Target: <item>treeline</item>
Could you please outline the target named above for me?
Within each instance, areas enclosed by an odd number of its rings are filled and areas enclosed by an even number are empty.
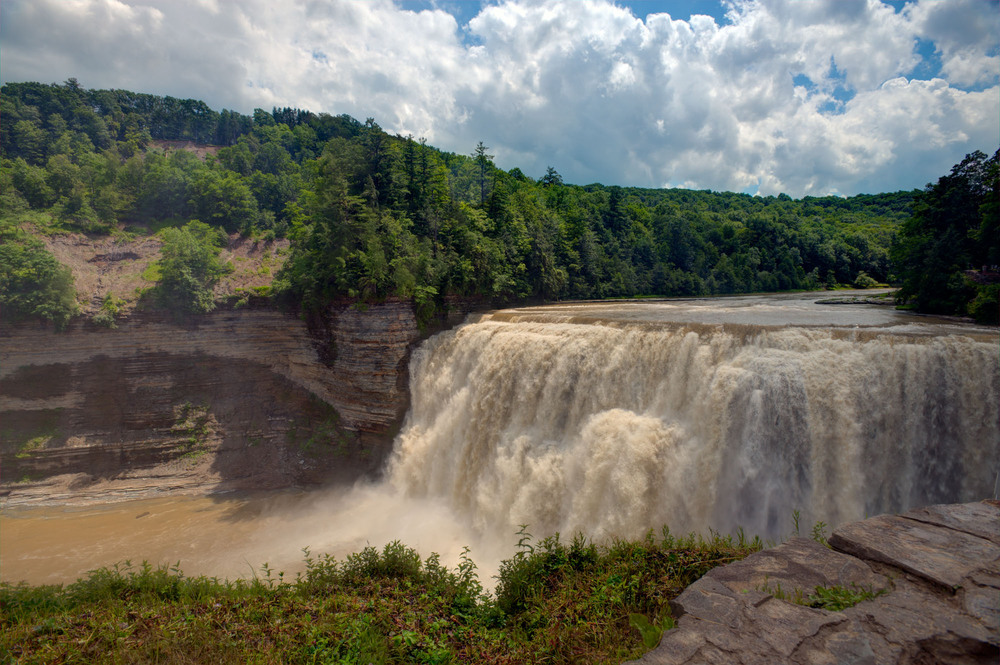
[[[409,136],[389,135],[374,122],[291,109],[256,110],[252,116],[210,110],[201,102],[112,90],[85,90],[73,79],[64,84],[12,83],[0,90],[0,192],[3,219],[40,211],[67,228],[93,233],[181,226],[193,219],[231,233],[292,239],[292,254],[275,283],[276,293],[310,308],[343,296],[371,300],[393,295],[412,297],[427,310],[449,295],[478,296],[497,301],[649,295],[700,295],[816,288],[846,283],[866,286],[895,280],[889,252],[901,223],[910,218],[915,191],[850,197],[759,197],[729,193],[569,185],[551,168],[539,179],[497,168],[483,142],[467,156],[443,152]],[[204,161],[189,151],[155,149],[155,139],[193,140],[218,146]]]
[[[896,300],[904,303],[911,302],[917,310],[929,313],[971,315],[979,322],[997,324],[1000,320],[1000,149],[990,158],[979,150],[969,154],[947,174],[925,188],[916,199],[913,215],[904,222],[897,241],[891,249],[901,284]]]

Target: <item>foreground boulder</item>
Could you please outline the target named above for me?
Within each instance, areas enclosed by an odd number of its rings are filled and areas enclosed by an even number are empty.
[[[677,628],[665,633],[658,647],[636,662],[650,665],[791,663],[872,665],[888,663],[997,663],[1000,652],[1000,502],[986,501],[980,503],[934,506],[895,516],[884,515],[842,526],[833,533],[828,546],[799,537],[725,567],[715,568],[685,590],[673,603],[674,616],[679,618]],[[868,598],[837,612],[815,607],[820,596],[834,588],[848,589],[854,597]]]

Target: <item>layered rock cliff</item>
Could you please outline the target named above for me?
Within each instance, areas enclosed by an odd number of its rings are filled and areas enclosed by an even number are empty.
[[[294,315],[268,309],[220,311],[180,322],[163,313],[137,313],[111,331],[80,320],[58,333],[37,324],[4,325],[0,342],[0,444],[3,489],[8,501],[124,497],[172,490],[199,491],[272,488],[376,473],[407,406],[407,366],[410,349],[420,335],[410,302],[392,301],[360,308],[344,304],[331,309],[321,322],[310,325]]]

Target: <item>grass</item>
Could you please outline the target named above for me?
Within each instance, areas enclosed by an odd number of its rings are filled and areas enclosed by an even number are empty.
[[[201,405],[193,405],[189,401],[174,407],[175,420],[170,432],[181,437],[181,446],[185,451],[180,457],[184,459],[197,459],[207,452],[206,445],[215,432],[216,419],[211,415],[209,406]]]
[[[141,273],[141,278],[145,281],[151,283],[159,282],[163,275],[158,261],[151,262]]]
[[[265,566],[254,579],[229,581],[203,577],[187,578],[179,569],[126,563],[92,572],[85,578],[67,586],[0,585],[0,663],[119,663],[142,662],[177,663],[209,662],[224,663],[615,663],[642,655],[672,623],[668,601],[714,566],[740,559],[761,547],[760,541],[718,536],[675,538],[665,528],[660,536],[596,545],[579,535],[567,544],[555,536],[535,543],[523,528],[517,553],[502,564],[495,594],[485,594],[467,549],[456,568],[447,570],[433,554],[423,560],[415,550],[396,542],[379,549],[369,547],[340,561],[305,551],[306,572],[289,581]]]
[[[23,444],[15,455],[16,458],[21,459],[30,458],[34,452],[41,450],[55,437],[51,434],[33,437]]]
[[[849,587],[839,585],[823,586],[815,586],[812,594],[806,595],[802,589],[796,588],[786,592],[779,583],[773,586],[766,582],[763,586],[757,588],[757,590],[768,594],[779,600],[809,607],[831,611],[841,611],[865,601],[871,600],[887,593],[886,589],[875,591],[873,586],[863,587],[853,584]]]
[[[59,414],[63,411],[62,407],[55,409],[47,409],[40,413],[45,413],[47,417],[35,427],[26,432],[18,429],[5,429],[0,432],[0,444],[4,453],[13,453],[16,459],[29,459],[38,452],[44,450],[49,443],[63,436],[58,424]]]
[[[818,586],[814,588],[814,593],[809,596],[808,603],[809,607],[824,609],[831,611],[841,611],[865,601],[871,600],[886,593],[885,589],[875,591],[873,585],[866,588],[853,585],[850,588],[838,585],[828,587]]]

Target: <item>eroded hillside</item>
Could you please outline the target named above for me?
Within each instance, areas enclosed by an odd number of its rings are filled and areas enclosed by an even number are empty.
[[[89,236],[78,232],[38,236],[59,262],[71,269],[81,314],[91,316],[98,312],[108,295],[120,302],[120,315],[126,316],[135,309],[142,295],[155,285],[159,275],[156,264],[161,257],[162,240],[155,235],[120,234],[107,236]],[[232,266],[233,271],[221,278],[214,288],[216,300],[238,300],[247,295],[268,291],[275,275],[287,258],[289,243],[287,239],[263,241],[232,234],[226,247],[221,251],[220,260]]]

